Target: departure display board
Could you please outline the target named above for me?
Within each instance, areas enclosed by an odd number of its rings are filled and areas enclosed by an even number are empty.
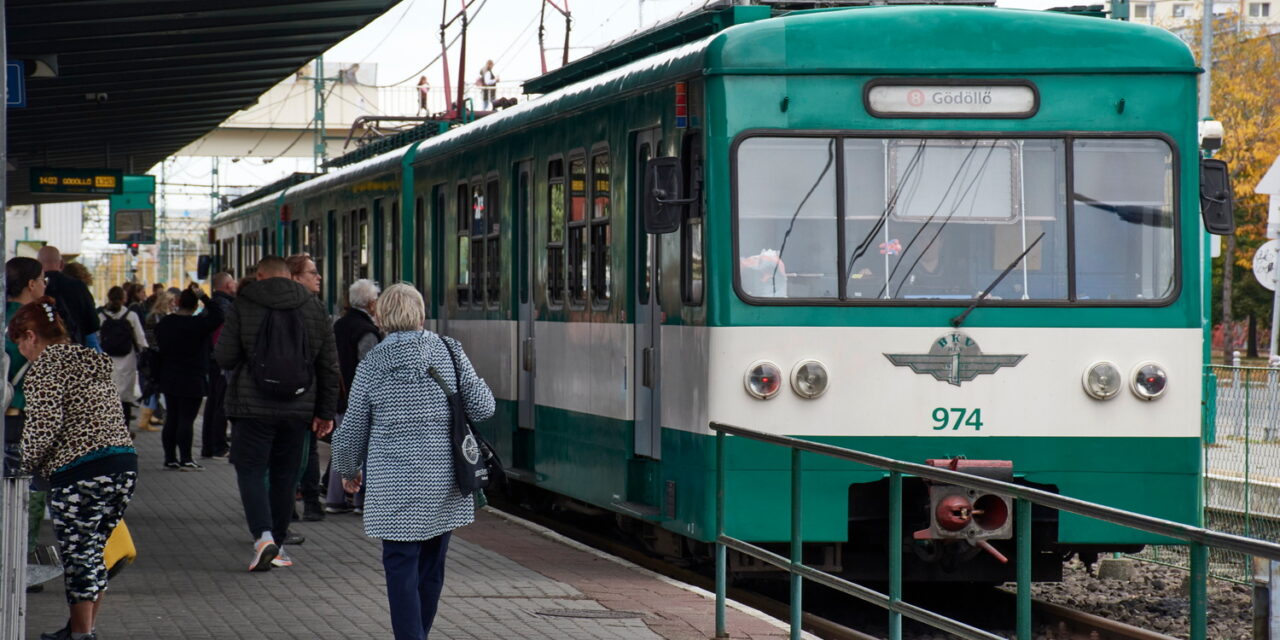
[[[32,168],[30,176],[30,189],[32,193],[90,194],[117,195],[123,193],[123,171],[108,169],[72,169],[50,168]]]

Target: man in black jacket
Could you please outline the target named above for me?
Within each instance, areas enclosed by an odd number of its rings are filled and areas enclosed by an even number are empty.
[[[208,375],[209,383],[208,399],[205,405],[204,417],[202,429],[202,446],[201,457],[206,458],[222,457],[228,454],[229,448],[227,437],[227,420],[223,405],[227,387],[227,377],[222,369],[215,362],[211,362]],[[218,272],[211,277],[210,284],[213,290],[212,305],[218,308],[224,318],[232,312],[238,283],[231,274],[226,272]],[[213,344],[217,343],[218,333],[214,334]]]
[[[231,443],[231,461],[236,467],[239,487],[248,524],[255,541],[251,571],[269,571],[273,560],[288,567],[291,563],[280,547],[287,537],[308,427],[318,435],[326,435],[332,430],[338,395],[339,373],[333,333],[326,313],[318,299],[292,279],[283,258],[268,256],[257,263],[257,281],[240,290],[214,351],[219,367],[233,372],[224,401],[225,413],[235,424],[236,434]],[[305,337],[306,359],[297,365],[311,369],[311,383],[290,399],[282,399],[255,383],[254,369],[260,327],[270,318],[273,323],[289,319],[298,313]]]
[[[58,247],[47,245],[38,250],[37,257],[45,272],[46,282],[46,294],[56,301],[59,315],[63,317],[73,342],[96,348],[96,344],[91,344],[88,337],[98,332],[100,325],[92,296],[85,284],[62,273],[64,263]]]

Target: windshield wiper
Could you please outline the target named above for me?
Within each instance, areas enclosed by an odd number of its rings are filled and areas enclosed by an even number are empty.
[[[1031,244],[1005,268],[987,288],[978,296],[974,300],[962,313],[952,319],[951,323],[954,328],[959,328],[966,318],[1017,265],[1022,261],[1044,236],[1046,232],[1041,232]]]

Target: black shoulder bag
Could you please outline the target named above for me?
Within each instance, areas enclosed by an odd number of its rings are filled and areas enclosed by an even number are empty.
[[[428,372],[445,394],[450,411],[450,437],[455,476],[460,492],[464,495],[469,495],[505,480],[505,472],[501,462],[493,448],[471,424],[466,414],[464,398],[462,394],[458,359],[448,341],[441,337],[454,367],[455,379],[452,389],[434,366],[429,367]]]

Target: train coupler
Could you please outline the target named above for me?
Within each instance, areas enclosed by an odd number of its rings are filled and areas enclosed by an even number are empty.
[[[913,533],[914,540],[964,541],[987,552],[1003,565],[1009,559],[987,541],[994,539],[1009,539],[1013,536],[1012,519],[1012,501],[1008,496],[971,489],[961,486],[926,481],[929,494],[929,526]],[[1012,462],[996,460],[970,460],[955,458],[951,459],[930,459],[926,461],[928,465],[1000,480],[1012,481]]]

